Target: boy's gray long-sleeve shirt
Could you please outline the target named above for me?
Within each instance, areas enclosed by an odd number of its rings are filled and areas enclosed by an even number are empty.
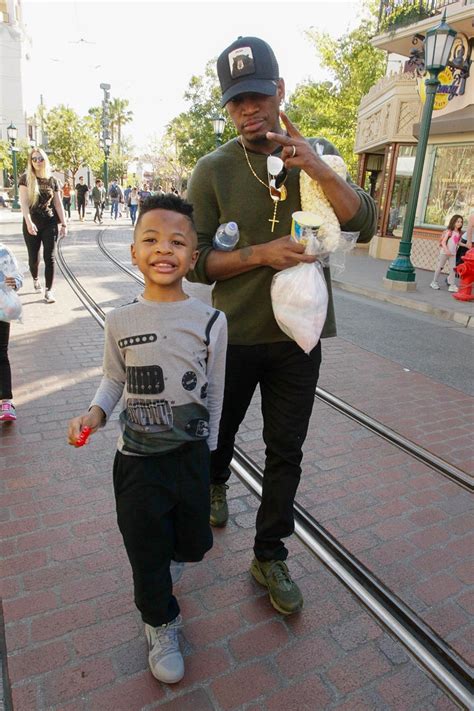
[[[177,302],[154,302],[139,296],[137,301],[114,310],[106,315],[103,377],[91,404],[99,406],[108,418],[122,397],[122,408],[120,416],[122,431],[117,447],[125,454],[146,455],[166,453],[186,442],[207,439],[211,450],[216,448],[223,399],[227,337],[227,322],[223,313],[193,297]]]

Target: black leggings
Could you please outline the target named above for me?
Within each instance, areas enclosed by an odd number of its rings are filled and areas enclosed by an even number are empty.
[[[69,197],[63,197],[63,207],[69,218],[71,217],[71,198]]]
[[[11,371],[8,356],[8,348],[10,329],[10,322],[0,321],[0,399],[12,399],[11,380]]]
[[[30,235],[27,230],[25,221],[23,224],[23,234],[28,252],[28,261],[31,274],[34,279],[38,278],[39,258],[39,251],[42,243],[43,247],[43,259],[45,263],[45,283],[46,289],[51,289],[53,283],[55,259],[54,255],[56,238],[58,233],[57,223],[55,221],[48,223],[43,227],[39,227],[37,235]]]

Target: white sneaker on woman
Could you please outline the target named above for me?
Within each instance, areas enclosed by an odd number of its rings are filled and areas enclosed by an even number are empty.
[[[457,286],[455,285],[451,285],[448,287],[448,291],[452,293],[457,293],[459,290]]]
[[[177,683],[184,677],[184,661],[179,647],[178,632],[182,622],[181,615],[178,615],[175,619],[166,624],[156,627],[145,624],[145,631],[149,647],[149,666],[154,677],[160,681],[167,683]]]
[[[54,303],[56,300],[54,294],[51,290],[46,289],[45,294],[45,299],[46,303]]]
[[[430,283],[430,286],[432,289],[439,290],[440,288],[439,284],[436,282],[434,281]]]
[[[37,292],[41,292],[42,290],[41,284],[39,278],[35,278],[37,279],[33,279],[34,285],[34,290]]]

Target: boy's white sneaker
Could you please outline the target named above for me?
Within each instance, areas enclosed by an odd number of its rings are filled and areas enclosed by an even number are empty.
[[[434,281],[430,283],[430,286],[432,289],[439,290],[440,288],[439,284],[436,282]]]
[[[448,291],[452,293],[457,293],[459,290],[457,286],[455,285],[451,285],[448,287]]]
[[[184,677],[184,661],[179,646],[178,631],[182,623],[182,618],[179,614],[175,619],[166,624],[156,627],[145,624],[145,633],[148,641],[149,649],[149,655],[148,657],[150,669],[155,678],[165,683],[177,683]]]
[[[46,289],[45,294],[45,299],[46,303],[54,303],[56,300],[54,294],[51,290]]]

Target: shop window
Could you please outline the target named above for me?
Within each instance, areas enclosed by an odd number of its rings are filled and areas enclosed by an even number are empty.
[[[430,225],[445,226],[453,214],[462,214],[466,219],[474,208],[474,144],[433,145],[434,157],[429,184],[429,188],[424,213],[424,223]]]
[[[416,150],[416,145],[400,145],[398,151],[393,188],[391,198],[387,228],[386,233],[389,235],[401,236],[404,222],[413,172]]]

